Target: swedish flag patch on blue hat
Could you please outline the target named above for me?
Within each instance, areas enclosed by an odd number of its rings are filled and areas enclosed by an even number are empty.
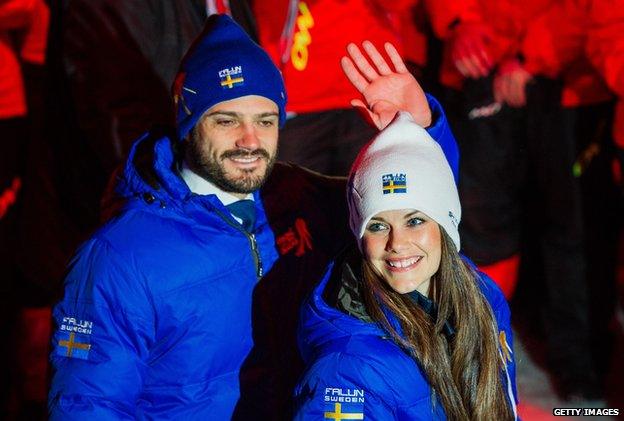
[[[223,89],[231,89],[236,86],[244,85],[244,79],[242,70],[242,66],[234,66],[234,67],[223,69],[219,71],[220,84]]]

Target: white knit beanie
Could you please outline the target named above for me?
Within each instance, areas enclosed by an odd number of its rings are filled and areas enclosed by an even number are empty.
[[[461,217],[461,208],[457,189],[451,169],[441,148],[424,129],[415,123],[409,113],[400,112],[394,121],[376,136],[359,154],[352,167],[347,188],[347,195],[350,214],[350,226],[360,245],[366,226],[372,217],[383,211],[403,209],[414,209],[424,213],[444,228],[459,250],[460,242],[458,227]]]

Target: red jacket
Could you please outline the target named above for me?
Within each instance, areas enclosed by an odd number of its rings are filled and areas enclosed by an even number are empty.
[[[404,60],[418,65],[423,68],[427,65],[427,43],[428,43],[426,31],[427,19],[424,1],[416,0],[416,4],[401,10],[394,11],[390,13],[390,18],[393,22],[394,27],[398,28],[401,45],[403,51],[402,56]]]
[[[588,16],[589,24],[587,48],[587,55],[591,62],[599,72],[611,90],[618,95],[619,100],[616,107],[613,134],[615,140],[620,148],[624,148],[624,0],[592,0]]]
[[[434,28],[439,35],[448,38],[452,35],[447,26],[456,19],[466,22],[482,25],[491,31],[488,48],[495,64],[508,57],[522,56],[525,61],[525,67],[531,74],[563,79],[562,105],[569,106],[584,105],[608,100],[610,96],[607,88],[584,55],[584,47],[587,40],[587,9],[591,0],[528,0],[521,2],[510,0],[468,0],[443,2],[431,0],[430,11]],[[460,88],[463,78],[456,69],[447,51],[445,56],[441,74],[441,82],[447,86]],[[453,7],[441,10],[447,2]]]
[[[585,53],[590,23],[588,18],[592,0],[564,0],[553,3],[549,9],[533,20],[529,24],[520,50],[525,59],[525,67],[531,74],[547,76],[553,78],[559,77],[563,78],[564,84],[562,95],[562,106],[574,106],[585,105],[605,101],[611,98],[610,92],[598,73],[591,65]]]
[[[5,119],[23,116],[27,113],[24,85],[20,65],[20,59],[36,64],[42,64],[45,59],[45,49],[49,16],[49,11],[43,0],[8,0],[0,3],[0,119]]]
[[[392,2],[365,0],[301,0],[297,2],[286,0],[254,1],[253,10],[257,23],[260,42],[283,72],[288,94],[287,111],[299,113],[311,112],[350,107],[350,100],[359,96],[344,75],[340,66],[340,58],[345,55],[346,45],[350,42],[360,43],[367,39],[373,42],[379,49],[383,49],[383,42],[392,41],[401,53],[400,30],[391,24],[396,18],[396,13],[405,12],[416,0],[396,0]],[[289,23],[289,11],[293,12]]]
[[[489,52],[494,63],[498,63],[505,57],[515,56],[519,49],[523,35],[530,21],[546,9],[553,0],[527,0],[520,2],[513,0],[427,0],[428,12],[435,32],[442,39],[449,40],[453,33],[448,29],[454,22],[471,23],[481,25],[491,31],[488,46]],[[456,68],[451,58],[448,47],[444,53],[440,79],[443,85],[460,89],[463,78]]]

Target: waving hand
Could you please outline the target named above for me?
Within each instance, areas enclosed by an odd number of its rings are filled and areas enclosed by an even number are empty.
[[[380,130],[386,127],[392,120],[398,111],[407,111],[411,113],[416,123],[427,128],[431,123],[431,112],[425,95],[421,87],[408,70],[395,47],[390,42],[384,45],[385,50],[392,63],[393,69],[370,41],[365,41],[361,44],[368,58],[368,60],[356,45],[352,43],[347,46],[347,55],[340,60],[344,73],[357,90],[364,96],[364,102],[360,99],[353,99],[350,104],[364,111]]]

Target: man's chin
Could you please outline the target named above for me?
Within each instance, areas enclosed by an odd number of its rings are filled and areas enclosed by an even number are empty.
[[[217,185],[220,189],[226,192],[238,194],[247,194],[255,191],[261,188],[272,169],[274,160],[261,159],[257,165],[247,167],[238,165],[230,161],[226,160],[220,165],[204,165],[200,174],[206,179]]]
[[[261,188],[265,181],[267,174],[267,170],[258,171],[238,173],[238,175],[234,177],[227,177],[230,192],[237,193],[245,193],[245,194],[253,192]]]
[[[243,181],[252,178],[252,179],[259,178],[264,179],[267,173],[267,167],[265,163],[253,168],[235,168],[234,170],[229,172],[232,180],[238,180]]]

